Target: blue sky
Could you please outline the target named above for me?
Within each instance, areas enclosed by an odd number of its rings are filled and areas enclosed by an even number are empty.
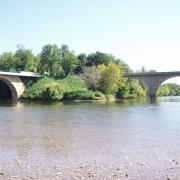
[[[159,71],[163,71],[180,70],[180,0],[90,0],[31,0],[27,1],[23,0],[0,0],[0,53],[7,51],[16,51],[16,44],[22,44],[31,49],[36,53],[40,52],[43,45],[50,43],[55,43],[59,45],[66,44],[78,54],[82,52],[88,53],[98,51],[107,52],[112,54],[128,63],[135,71],[144,66],[148,69],[155,69]]]

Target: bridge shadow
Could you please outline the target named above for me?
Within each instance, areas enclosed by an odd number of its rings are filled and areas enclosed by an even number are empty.
[[[17,101],[12,101],[12,94],[11,90],[7,84],[5,82],[1,81],[0,82],[0,106],[3,105],[3,106],[5,105],[9,106],[10,105],[16,105],[17,103]]]

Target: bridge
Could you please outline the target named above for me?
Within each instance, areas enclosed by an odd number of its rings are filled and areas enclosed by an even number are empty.
[[[151,72],[134,73],[127,73],[126,72],[125,77],[127,77],[131,79],[136,79],[140,81],[148,88],[149,92],[149,97],[151,98],[155,98],[157,94],[157,91],[160,85],[165,81],[171,78],[175,77],[180,76],[180,71],[164,72],[159,72],[151,71],[153,72],[149,71]]]
[[[11,100],[14,101],[18,101],[18,100],[23,93],[25,89],[25,85],[29,83],[31,81],[33,81],[41,77],[41,75],[37,73],[30,72],[26,72],[22,71],[20,73],[14,72],[8,72],[0,71],[0,82],[1,90],[0,95],[1,93],[1,98],[5,98],[5,96],[7,96],[6,98]]]
[[[42,76],[38,73],[28,72],[21,71],[20,73],[14,72],[6,72],[0,71],[0,91],[1,99],[5,95],[9,94],[8,99],[10,99],[13,101],[18,101],[18,100],[21,96],[23,93],[25,89],[25,86],[31,82],[33,82]],[[131,79],[136,79],[142,82],[149,90],[149,97],[154,98],[156,97],[157,91],[160,85],[165,81],[170,78],[180,76],[180,71],[174,71],[172,72],[153,72],[133,73],[127,73],[123,76],[130,78]],[[4,93],[3,95],[2,91],[3,89]]]

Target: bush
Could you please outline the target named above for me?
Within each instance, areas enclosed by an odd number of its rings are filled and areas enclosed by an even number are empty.
[[[116,97],[119,99],[132,98],[141,96],[142,97],[146,96],[147,92],[147,91],[138,81],[134,80],[129,80],[131,81],[127,81],[121,84],[119,87],[118,91],[116,93]]]
[[[88,88],[87,84],[81,77],[77,76],[69,76],[63,79],[58,81],[60,83],[63,85],[65,92],[69,92],[80,91],[84,91],[88,90]]]
[[[66,100],[104,100],[105,98],[104,94],[103,94],[99,92],[94,92],[90,90],[85,90],[87,91],[77,91],[69,92],[65,93],[64,98]]]
[[[62,85],[57,81],[51,78],[45,77],[39,80],[31,86],[25,90],[25,92],[23,96],[23,98],[28,99],[47,100],[61,100],[63,97],[64,93],[64,89]]]
[[[82,74],[82,78],[83,76],[88,85],[89,89],[96,91],[97,90],[100,88],[100,84],[99,82],[101,78],[100,72],[99,71],[96,66],[91,66],[93,67],[88,67],[84,68],[84,73]]]

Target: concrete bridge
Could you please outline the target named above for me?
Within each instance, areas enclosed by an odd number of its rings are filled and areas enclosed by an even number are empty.
[[[9,92],[10,96],[9,98],[13,101],[17,101],[23,93],[25,89],[25,84],[26,86],[29,82],[34,81],[37,79],[41,77],[41,75],[37,73],[27,72],[25,72],[23,71],[19,73],[15,72],[6,72],[0,71],[0,82],[4,84],[3,85],[4,91],[5,91]],[[160,85],[165,81],[170,78],[180,76],[180,71],[176,71],[172,72],[153,72],[133,73],[126,73],[125,76],[131,79],[136,79],[142,82],[149,90],[149,96],[152,98],[156,97],[157,91]]]
[[[41,75],[37,73],[27,72],[21,71],[20,73],[14,72],[8,72],[0,71],[0,76],[1,86],[3,86],[5,93],[8,93],[9,91],[10,96],[9,94],[8,99],[11,99],[13,101],[17,101],[23,93],[25,89],[25,84],[31,81],[37,80],[36,79],[41,77]]]
[[[125,77],[127,77],[131,79],[136,79],[142,82],[149,90],[149,97],[151,98],[155,98],[157,93],[157,91],[160,85],[165,81],[173,77],[175,77],[180,76],[180,71],[166,72],[159,72],[151,71],[153,72],[149,71],[151,72],[135,73],[127,73],[126,72]]]

